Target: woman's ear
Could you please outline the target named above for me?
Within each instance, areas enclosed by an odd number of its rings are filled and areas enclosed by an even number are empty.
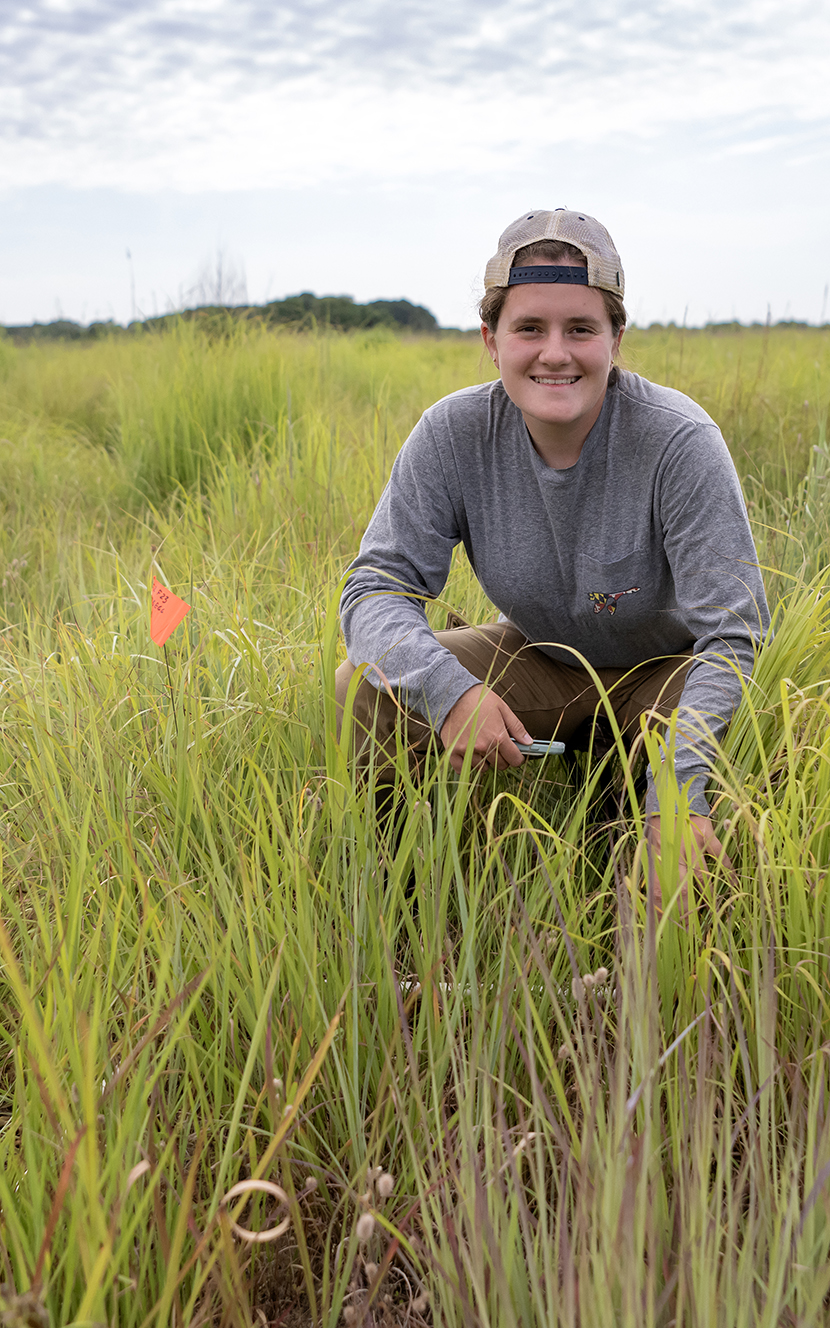
[[[481,334],[487,350],[496,368],[498,369],[498,354],[495,336],[486,324],[482,322],[481,327]]]

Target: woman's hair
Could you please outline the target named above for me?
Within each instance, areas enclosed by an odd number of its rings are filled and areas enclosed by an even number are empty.
[[[530,265],[533,260],[544,260],[549,263],[588,266],[584,254],[576,247],[562,241],[540,240],[517,250],[513,260],[513,266]],[[495,332],[510,286],[494,286],[487,290],[479,305],[480,318],[491,332]],[[627,314],[621,297],[613,292],[597,287],[602,298],[615,337],[622,333],[627,323]]]

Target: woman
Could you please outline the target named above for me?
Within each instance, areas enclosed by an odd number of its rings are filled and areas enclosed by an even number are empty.
[[[614,366],[625,326],[623,269],[610,235],[594,218],[562,209],[527,213],[506,229],[486,270],[481,331],[501,379],[452,394],[427,411],[401,450],[341,597],[341,614],[349,661],[338,670],[337,691],[341,708],[355,665],[370,664],[356,694],[354,710],[359,760],[373,758],[379,779],[388,776],[401,725],[414,760],[438,737],[457,770],[471,747],[473,764],[501,769],[523,763],[516,743],[555,736],[566,741],[597,708],[598,693],[582,657],[597,671],[624,730],[679,708],[675,775],[688,792],[695,841],[702,852],[723,852],[712,827],[705,791],[713,744],[727,728],[769,619],[757,558],[735,469],[717,426],[694,401]],[[433,633],[426,622],[423,601],[441,594],[455,544],[462,541],[478,579],[502,614],[498,623]],[[652,842],[659,844],[654,772],[650,772],[646,805]]]

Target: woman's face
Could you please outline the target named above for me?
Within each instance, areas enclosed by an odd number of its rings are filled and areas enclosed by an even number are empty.
[[[551,283],[515,285],[508,291],[495,333],[482,325],[482,335],[509,397],[518,406],[539,453],[578,452],[601,412],[610,370],[623,333],[615,336],[600,291],[592,287]]]

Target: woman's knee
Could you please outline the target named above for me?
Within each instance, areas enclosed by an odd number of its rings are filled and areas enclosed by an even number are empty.
[[[396,699],[385,690],[374,687],[363,672],[358,681],[354,682],[355,674],[360,671],[348,662],[338,668],[335,679],[335,694],[337,706],[337,737],[341,741],[345,715],[348,709],[350,716],[350,751],[359,769],[374,763],[377,774],[394,764],[401,737],[410,743],[422,731],[429,732],[425,722],[404,709]]]
[[[342,728],[344,710],[346,702],[349,684],[355,672],[354,666],[347,660],[337,668],[335,675],[335,692],[337,735],[339,741]]]

